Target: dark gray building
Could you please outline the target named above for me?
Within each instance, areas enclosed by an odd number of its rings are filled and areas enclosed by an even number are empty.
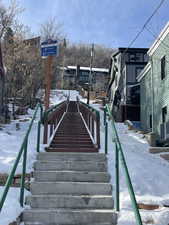
[[[134,121],[140,121],[140,87],[138,82],[136,78],[145,66],[147,64],[148,58],[147,54],[148,48],[119,48],[111,55],[110,74],[110,80],[108,89],[109,99],[112,104],[112,111],[116,120],[117,121],[122,122],[127,119]]]

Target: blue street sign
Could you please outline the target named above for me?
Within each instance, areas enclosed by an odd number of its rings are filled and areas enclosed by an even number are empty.
[[[58,55],[59,49],[59,48],[57,40],[52,40],[50,39],[46,41],[41,43],[41,56],[44,57],[52,55],[52,56],[57,55]]]

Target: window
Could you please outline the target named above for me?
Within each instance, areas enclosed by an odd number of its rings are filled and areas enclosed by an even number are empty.
[[[140,53],[136,53],[136,59],[135,57],[136,61],[140,62],[141,60],[142,62],[142,54]]]
[[[166,58],[164,55],[161,59],[161,80],[163,80],[166,76]]]
[[[83,71],[81,72],[82,76],[89,76],[89,72],[87,71]]]
[[[166,106],[162,108],[162,123],[165,123],[167,118],[167,106]]]
[[[129,54],[129,61],[131,62],[135,62],[136,56],[134,53],[130,53],[132,54]]]

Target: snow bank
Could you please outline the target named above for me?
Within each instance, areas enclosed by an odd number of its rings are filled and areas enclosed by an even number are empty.
[[[9,192],[8,193],[7,198],[5,202],[2,210],[0,214],[0,225],[7,225],[12,222],[16,221],[16,218],[20,215],[23,210],[20,206],[19,200],[20,190],[19,188],[10,188]],[[0,187],[0,197],[3,191],[4,187]],[[29,192],[25,190],[25,195],[28,195],[29,193]]]
[[[141,203],[156,204],[161,205],[161,208],[153,211],[140,210],[141,215],[143,222],[150,224],[154,223],[157,225],[165,225],[169,223],[169,212],[168,208],[164,208],[162,204],[169,204],[169,193],[168,189],[169,185],[169,181],[168,177],[169,173],[169,163],[161,158],[159,155],[150,154],[148,151],[149,146],[147,142],[143,137],[144,136],[133,131],[129,131],[127,127],[122,123],[116,123],[116,127],[122,144],[124,154],[131,178],[137,201]],[[135,225],[136,223],[134,215],[132,208],[127,186],[122,168],[120,170],[120,204],[121,210],[119,216],[118,225]],[[115,186],[115,147],[112,141],[112,132],[111,123],[109,120],[108,127],[109,125],[108,146],[108,163],[109,171],[111,175],[111,183]],[[99,105],[92,105],[97,109],[99,109],[101,113],[101,152],[104,152],[104,136],[103,115],[103,111],[100,110]]]

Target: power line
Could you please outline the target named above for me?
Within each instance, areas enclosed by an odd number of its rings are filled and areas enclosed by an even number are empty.
[[[124,55],[127,51],[133,44],[138,38],[140,35],[144,30],[150,21],[154,16],[163,4],[165,0],[161,0],[160,4],[159,4],[150,16],[146,21],[140,30],[136,35],[132,41],[130,43],[126,49],[123,53]]]
[[[162,44],[167,48],[169,49],[169,45],[168,45],[162,40],[161,39],[160,37],[159,37],[155,34],[146,26],[145,29],[155,38]]]

